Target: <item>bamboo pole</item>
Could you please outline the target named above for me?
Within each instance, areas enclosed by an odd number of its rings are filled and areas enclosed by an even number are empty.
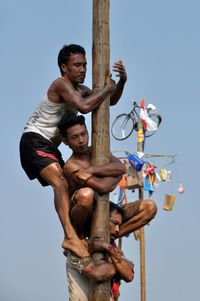
[[[141,288],[140,286],[141,292],[141,301],[146,301],[146,283],[145,264],[145,241],[144,228],[143,226],[140,230],[140,282]],[[144,141],[138,141],[137,144],[137,151],[139,152],[143,152],[144,150]],[[142,200],[144,199],[144,193],[143,188],[139,188],[139,199]],[[141,129],[142,129],[142,125],[140,121],[138,123],[138,130]]]
[[[105,85],[105,78],[110,74],[109,67],[110,54],[109,39],[109,9],[110,5],[109,0],[93,0],[93,47],[92,51],[93,59],[93,89],[97,91]],[[109,160],[109,151],[110,147],[109,130],[109,107],[110,99],[109,97],[103,102],[99,108],[92,113],[92,158],[93,164],[97,165],[106,164]],[[100,195],[96,194],[95,198],[97,202],[95,210],[93,214],[91,232],[91,240],[95,237],[100,237],[110,243],[109,222],[109,194]],[[106,301],[110,300],[110,281],[99,283],[92,282],[91,280],[89,301]],[[105,254],[95,253],[94,258],[97,263],[104,257]]]
[[[140,286],[141,294],[141,301],[146,301],[146,280],[145,263],[145,237],[144,228],[143,226],[140,230],[140,278],[141,288]]]

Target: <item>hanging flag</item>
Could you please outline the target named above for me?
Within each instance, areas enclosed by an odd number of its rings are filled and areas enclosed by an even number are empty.
[[[146,191],[153,192],[154,191],[154,187],[152,181],[152,180],[149,176],[148,174],[144,179],[144,190]]]

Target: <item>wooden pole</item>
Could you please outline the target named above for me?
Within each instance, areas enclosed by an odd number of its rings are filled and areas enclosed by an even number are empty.
[[[145,242],[144,227],[140,229],[140,274],[141,292],[141,301],[146,301],[146,284],[145,265]],[[137,144],[137,151],[139,152],[143,152],[144,150],[144,141],[138,141]],[[144,193],[143,188],[139,188],[139,199],[142,200],[144,199]],[[139,120],[138,126],[138,130],[141,129],[142,129],[142,125],[140,121]]]
[[[141,291],[141,301],[146,301],[146,282],[145,265],[145,241],[144,228],[143,226],[140,230],[140,273]]]
[[[109,0],[93,0],[93,47],[92,51],[93,57],[93,89],[96,91],[104,86],[106,77],[110,74],[109,67],[110,54],[109,39],[109,9],[110,5]],[[109,151],[110,147],[109,132],[109,108],[110,98],[108,97],[95,112],[92,113],[92,160],[94,165],[100,165],[109,162]],[[91,240],[95,237],[100,237],[110,243],[109,224],[109,194],[99,195],[97,194],[95,197],[97,204],[93,214],[91,232]],[[110,281],[99,283],[92,282],[91,280],[89,301],[110,301]],[[104,254],[95,253],[94,258],[98,263],[104,256]]]

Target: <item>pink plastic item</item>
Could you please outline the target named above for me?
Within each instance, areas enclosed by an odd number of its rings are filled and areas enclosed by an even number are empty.
[[[182,184],[180,183],[178,188],[178,192],[181,194],[184,193],[184,188]]]

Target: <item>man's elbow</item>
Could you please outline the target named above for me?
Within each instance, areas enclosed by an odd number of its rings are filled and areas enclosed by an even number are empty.
[[[95,188],[94,186],[94,190],[98,193],[101,194],[105,194],[110,192],[110,185],[109,185],[104,181],[99,181],[98,186],[97,184]]]
[[[119,100],[111,96],[110,101],[110,106],[113,106],[117,104],[118,101]]]
[[[85,103],[81,105],[78,109],[78,111],[82,114],[86,114],[92,111],[92,108],[87,104]]]
[[[124,281],[128,283],[132,281],[133,281],[134,277],[134,272],[131,272],[127,274],[123,279]]]
[[[134,264],[131,262],[129,262],[129,266],[127,266],[126,270],[125,268],[125,273],[122,275],[121,276],[124,281],[128,283],[129,282],[133,281],[134,277]]]
[[[126,275],[121,275],[121,277],[124,281],[128,283],[129,282],[133,281],[134,277],[134,272],[133,271],[129,271],[127,272],[126,270]]]
[[[111,185],[105,185],[100,188],[98,192],[98,193],[103,194],[109,193],[113,191],[116,187],[118,185],[113,185],[115,184]]]

